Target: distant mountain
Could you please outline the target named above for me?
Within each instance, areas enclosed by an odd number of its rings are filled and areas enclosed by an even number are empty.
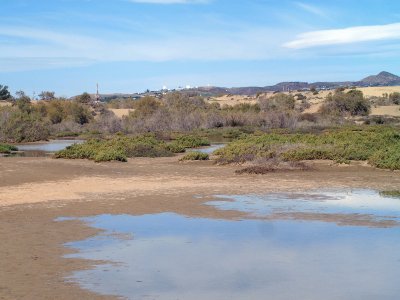
[[[329,82],[316,82],[312,83],[304,82],[282,82],[271,86],[257,87],[253,86],[247,87],[235,87],[231,88],[211,86],[180,90],[176,90],[185,93],[195,93],[206,97],[230,94],[235,95],[256,95],[257,93],[274,92],[279,92],[303,90],[307,90],[314,88],[321,90],[328,89],[335,89],[339,87],[352,86],[362,87],[377,86],[391,86],[400,85],[400,77],[385,71],[383,71],[376,75],[369,76],[359,81]],[[107,94],[100,95],[101,101],[109,101],[116,98],[132,98],[136,99],[146,95],[161,97],[165,91],[149,91],[144,93],[126,94]]]
[[[281,92],[288,91],[307,90],[314,88],[321,90],[326,89],[334,89],[339,87],[352,86],[362,87],[377,86],[391,86],[400,85],[400,77],[384,71],[376,75],[369,76],[359,81],[329,82],[316,82],[312,83],[304,82],[282,82],[272,86],[258,87],[238,87],[234,88],[212,87],[191,89],[192,92],[197,92],[204,96],[213,96],[221,94],[244,95],[253,95],[264,92]]]
[[[369,86],[387,86],[400,85],[400,77],[390,73],[384,71],[376,75],[369,76],[363,79],[359,82],[359,84]]]

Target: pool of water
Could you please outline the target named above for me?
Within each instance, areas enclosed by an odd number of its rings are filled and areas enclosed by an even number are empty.
[[[187,152],[192,152],[194,151],[208,154],[210,155],[215,151],[219,149],[224,147],[227,144],[223,143],[225,144],[211,144],[210,146],[198,148],[192,148],[187,150]]]
[[[362,190],[332,191],[318,191],[303,193],[273,193],[265,195],[222,195],[216,196],[219,200],[205,203],[221,210],[231,210],[245,212],[254,217],[273,217],[286,216],[290,217],[313,216],[337,216],[338,218],[342,216],[351,216],[354,221],[361,220],[370,220],[370,225],[389,224],[398,224],[400,216],[400,197],[394,197],[395,193],[381,193],[371,190]]]
[[[20,144],[16,145],[20,152],[12,155],[17,156],[40,157],[46,156],[50,154],[64,149],[67,147],[77,143],[83,143],[85,140],[50,140],[52,141],[44,142],[32,143]]]
[[[78,250],[71,257],[108,262],[97,263],[92,269],[74,272],[67,280],[76,282],[83,288],[105,295],[114,295],[129,299],[326,299],[398,299],[400,292],[398,281],[400,274],[400,229],[398,225],[400,206],[400,199],[387,198],[374,191],[359,190],[351,191],[235,196],[218,196],[216,200],[206,203],[222,210],[237,210],[249,213],[247,217],[240,220],[227,220],[189,217],[172,213],[136,216],[128,215],[102,215],[84,218],[89,225],[104,230],[101,234],[85,240],[69,243],[65,246]],[[340,226],[333,220],[281,219],[276,212],[301,212],[309,214],[325,214],[354,216],[369,215],[371,219],[389,219],[393,221],[392,226],[370,226],[366,225]],[[276,214],[276,218],[263,218]]]

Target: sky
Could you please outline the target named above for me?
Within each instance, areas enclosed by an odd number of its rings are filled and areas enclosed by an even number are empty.
[[[127,93],[140,92],[148,89],[175,88],[181,86],[267,86],[283,81],[334,81],[357,80],[384,70],[400,75],[400,1],[386,0],[341,0],[329,1],[305,0],[297,1],[279,0],[62,0],[0,0],[3,15],[0,19],[0,84],[9,86],[12,92],[23,90],[29,95],[43,91],[55,91],[58,96],[71,96],[85,92],[95,93],[97,82],[101,93]]]

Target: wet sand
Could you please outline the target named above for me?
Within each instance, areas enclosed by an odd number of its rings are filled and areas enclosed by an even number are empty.
[[[62,258],[69,250],[63,247],[63,243],[83,239],[96,234],[96,230],[77,221],[55,222],[56,218],[61,216],[78,217],[102,214],[130,214],[137,215],[150,213],[171,212],[192,216],[229,219],[243,217],[242,213],[231,211],[219,211],[212,207],[202,204],[216,194],[239,194],[290,191],[304,191],[321,188],[368,188],[380,190],[394,190],[400,188],[400,173],[376,169],[358,164],[347,166],[330,166],[328,162],[315,162],[315,170],[303,172],[298,171],[273,173],[266,175],[235,175],[236,166],[216,166],[211,162],[194,162],[182,163],[178,162],[179,157],[150,159],[134,159],[126,163],[96,163],[80,160],[56,160],[49,158],[0,158],[0,299],[71,299],[75,298],[88,299],[106,298],[82,290],[74,284],[66,282],[64,278],[73,271],[91,266],[86,261]]]

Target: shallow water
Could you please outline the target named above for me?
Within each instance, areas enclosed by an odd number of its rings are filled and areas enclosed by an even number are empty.
[[[224,195],[216,196],[221,200],[208,202],[205,204],[213,206],[221,210],[232,210],[245,212],[254,217],[276,216],[277,215],[295,216],[310,215],[310,214],[347,216],[351,215],[355,220],[360,219],[367,219],[371,221],[371,226],[375,221],[378,225],[380,221],[390,221],[398,224],[400,216],[400,199],[392,196],[390,193],[381,193],[370,190],[363,190],[331,191],[327,190],[304,193],[273,193],[265,195],[234,195],[228,196]]]
[[[59,151],[64,149],[67,147],[77,143],[82,143],[85,141],[81,140],[50,140],[52,141],[36,143],[22,144],[17,145],[19,151],[35,151],[54,152]]]
[[[16,145],[19,151],[22,151],[14,155],[18,156],[39,157],[47,156],[47,155],[64,149],[74,144],[79,143],[83,143],[85,140],[50,140],[52,141],[35,143],[20,144]]]
[[[77,282],[84,288],[102,294],[116,295],[130,299],[398,299],[400,291],[398,280],[400,273],[400,228],[396,226],[389,227],[369,226],[339,226],[334,222],[301,220],[265,219],[260,218],[274,215],[276,210],[283,212],[304,211],[310,214],[318,213],[350,215],[367,214],[373,219],[389,218],[395,222],[399,221],[400,200],[382,197],[378,192],[360,190],[341,192],[321,192],[297,194],[275,194],[256,196],[226,196],[214,202],[206,203],[220,209],[231,209],[249,212],[248,217],[242,220],[221,220],[202,218],[191,218],[171,213],[138,216],[124,215],[101,215],[83,219],[91,226],[105,230],[102,234],[85,240],[66,244],[79,252],[68,256],[110,262],[103,264],[97,264],[93,269],[75,272],[67,279]]]
[[[211,144],[210,146],[198,148],[192,148],[187,150],[188,152],[192,152],[194,151],[208,154],[212,154],[215,151],[225,146],[227,144]]]

